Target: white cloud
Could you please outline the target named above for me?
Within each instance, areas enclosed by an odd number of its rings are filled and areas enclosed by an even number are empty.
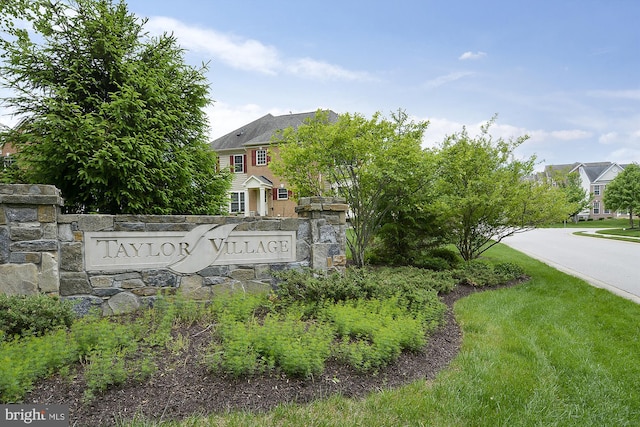
[[[549,134],[550,137],[556,139],[566,141],[582,139],[591,137],[593,133],[578,129],[570,129],[572,130],[567,130],[551,131]]]
[[[589,95],[593,97],[604,98],[621,99],[640,100],[640,90],[598,90],[588,92],[588,96]]]
[[[463,124],[461,123],[444,118],[430,118],[426,119],[418,119],[421,120],[429,120],[429,125],[424,135],[422,147],[434,147],[443,142],[446,137],[462,130]]]
[[[460,55],[458,59],[461,60],[477,60],[486,57],[487,55],[486,53],[481,51],[475,52],[467,51]]]
[[[615,132],[610,132],[600,135],[599,139],[599,143],[607,145],[615,143],[619,138],[619,134],[618,133],[614,131]]]
[[[146,28],[152,33],[158,34],[166,32],[174,34],[178,39],[181,46],[189,50],[209,55],[233,68],[250,71],[255,71],[267,74],[274,74],[282,65],[277,49],[252,39],[244,39],[236,36],[220,33],[213,30],[189,26],[175,19],[164,17],[151,17],[148,22]]]
[[[472,72],[454,72],[437,77],[424,83],[423,86],[426,88],[431,89],[453,82],[472,75],[475,74]]]
[[[503,124],[498,121],[489,128],[489,133],[494,139],[501,138],[506,140],[513,139],[527,135],[529,136],[527,143],[542,144],[554,143],[552,141],[571,141],[589,138],[593,136],[591,132],[578,129],[547,131],[540,129],[536,130],[528,129],[508,124]],[[423,146],[432,146],[443,141],[446,136],[459,132],[465,126],[469,135],[473,137],[480,134],[481,127],[485,125],[487,121],[466,124],[444,118],[429,118],[430,125],[425,133]]]
[[[423,146],[427,147],[436,145],[443,141],[448,136],[462,131],[463,127],[466,127],[467,132],[472,138],[480,134],[482,126],[486,125],[487,121],[467,124],[444,118],[431,118],[422,120],[429,120],[429,125],[423,140]],[[526,129],[506,124],[494,123],[489,130],[489,134],[496,139],[501,138],[507,140],[511,138],[516,138],[526,134],[530,134]]]
[[[268,113],[266,109],[256,104],[247,104],[238,106],[234,106],[221,102],[216,102],[208,107],[204,110],[209,118],[210,132],[210,137],[212,140],[222,136],[247,124]]]
[[[303,58],[291,62],[291,63],[286,69],[293,74],[312,78],[321,79],[358,80],[373,80],[366,73],[350,71],[339,66],[316,60],[309,58]]]
[[[290,59],[284,59],[276,47],[267,45],[257,40],[221,33],[211,29],[194,27],[172,18],[164,17],[151,17],[147,24],[147,28],[152,34],[172,33],[177,37],[180,45],[188,50],[204,54],[233,68],[271,75],[282,73],[289,73],[294,75],[316,79],[361,80],[372,80],[366,73],[351,71],[339,66],[310,58]]]
[[[614,162],[626,164],[635,162],[636,163],[640,163],[640,149],[625,147],[614,151],[609,154],[608,159]]]

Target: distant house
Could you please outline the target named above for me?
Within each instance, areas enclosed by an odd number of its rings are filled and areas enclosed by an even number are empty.
[[[13,156],[16,152],[15,147],[10,143],[6,143],[4,144],[0,144],[1,153],[2,157],[2,167],[7,167],[11,165],[13,161]],[[9,127],[2,124],[0,124],[0,131],[4,131],[9,130]]]
[[[271,138],[278,131],[291,127],[296,129],[308,119],[314,118],[316,111],[312,112],[275,116],[268,114],[213,141],[209,146],[218,154],[221,168],[229,168],[234,175],[230,196],[229,209],[231,213],[247,216],[271,216],[292,217],[297,216],[295,209],[296,203],[292,199],[293,195],[286,182],[274,175],[268,167],[271,153],[277,153],[278,147],[271,144]],[[338,116],[334,111],[329,111],[329,119],[332,123],[337,120]]]
[[[578,214],[579,219],[599,219],[627,215],[627,212],[613,212],[604,204],[603,199],[606,187],[621,171],[623,171],[626,165],[613,162],[605,162],[583,163],[577,162],[572,164],[554,165],[549,165],[545,167],[544,175],[548,178],[553,178],[557,172],[570,173],[577,173],[580,175],[582,186],[591,196],[591,200],[589,208]]]

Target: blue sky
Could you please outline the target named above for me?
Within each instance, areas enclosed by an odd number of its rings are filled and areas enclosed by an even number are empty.
[[[640,162],[640,2],[636,0],[487,0],[413,1],[341,0],[308,1],[128,0],[129,10],[149,20],[146,27],[151,33],[173,32],[187,52],[187,61],[194,65],[209,61],[208,75],[214,104],[208,111],[213,139],[268,113],[282,114],[328,108],[340,113],[361,113],[369,118],[376,110],[388,116],[400,107],[417,120],[430,120],[424,143],[425,147],[440,143],[445,135],[459,131],[464,124],[475,135],[479,126],[497,113],[498,119],[491,132],[494,136],[507,138],[527,134],[532,137],[517,150],[518,156],[536,155],[543,164],[602,161]]]

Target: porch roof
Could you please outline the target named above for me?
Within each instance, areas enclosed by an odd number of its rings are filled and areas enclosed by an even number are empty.
[[[243,182],[241,186],[248,188],[265,188],[269,189],[273,188],[273,182],[264,176],[260,176],[252,175]]]

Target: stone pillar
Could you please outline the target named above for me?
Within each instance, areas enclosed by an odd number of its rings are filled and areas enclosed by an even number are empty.
[[[343,270],[346,265],[346,213],[349,208],[344,199],[336,197],[306,197],[300,199],[296,211],[299,217],[310,219],[311,237],[310,247],[311,253],[310,267],[315,270],[327,271],[332,270]]]
[[[0,293],[11,295],[22,295],[44,293],[57,295],[59,291],[59,271],[58,267],[59,247],[57,220],[63,202],[58,189],[51,185],[0,184]]]

